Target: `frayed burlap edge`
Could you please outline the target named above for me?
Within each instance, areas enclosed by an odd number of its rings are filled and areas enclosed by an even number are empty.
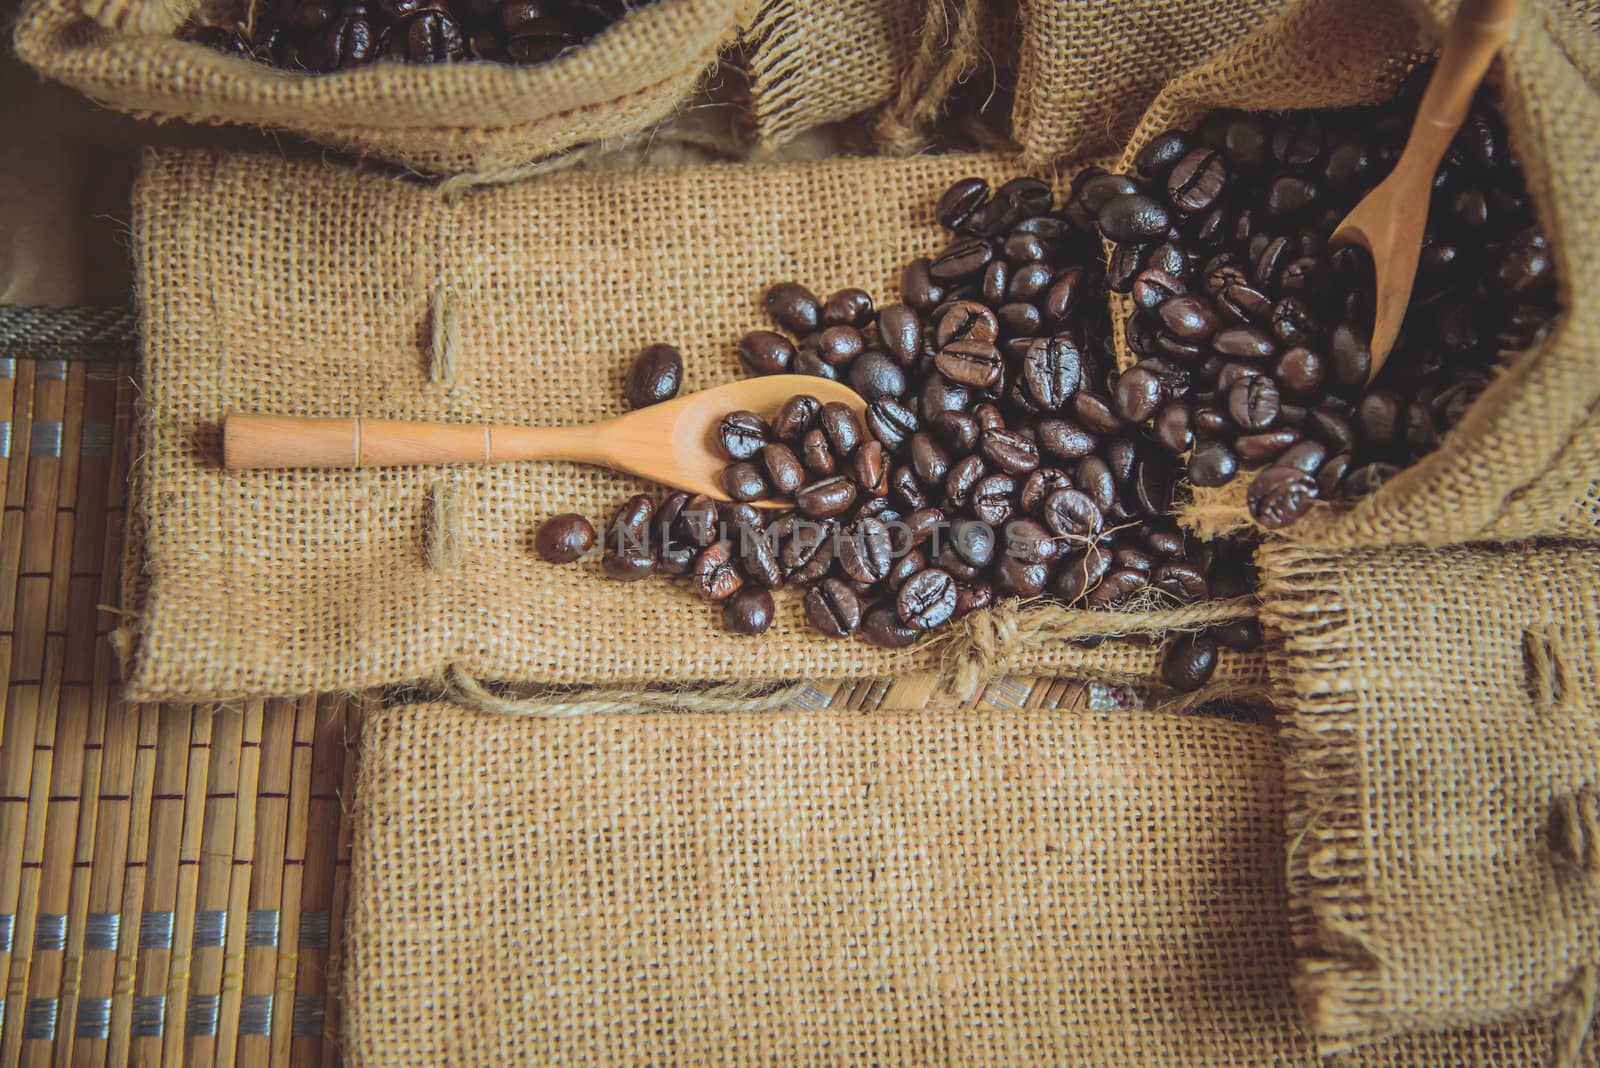
[[[1261,549],[1263,624],[1282,641],[1274,679],[1284,725],[1286,862],[1290,899],[1290,926],[1298,957],[1292,981],[1308,1025],[1324,1056],[1395,1033],[1383,1014],[1378,979],[1381,962],[1365,943],[1364,921],[1373,907],[1362,843],[1366,820],[1365,741],[1352,677],[1299,669],[1302,655],[1339,662],[1351,630],[1335,558],[1319,551],[1274,541]]]
[[[977,69],[983,57],[982,33],[984,4],[979,0],[932,0],[921,33],[918,50],[902,79],[899,92],[876,122],[873,133],[886,154],[910,156],[929,148],[926,130],[941,112],[953,88]]]

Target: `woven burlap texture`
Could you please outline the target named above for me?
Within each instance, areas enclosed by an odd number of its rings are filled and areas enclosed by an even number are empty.
[[[1280,744],[1269,727],[1159,715],[952,711],[902,715],[837,711],[720,717],[601,718],[560,724],[492,720],[446,706],[414,706],[371,713],[363,738],[348,924],[347,1053],[354,1064],[813,1065],[1319,1065],[1311,1036],[1300,1029],[1288,982],[1290,947],[1283,881]],[[1476,1032],[1407,1037],[1353,1052],[1336,1065],[1544,1067],[1553,1042],[1549,1022],[1534,1021]]]
[[[1330,1048],[1398,1032],[1504,1021],[1535,1012],[1566,1015],[1573,1026],[1589,1022],[1570,997],[1593,981],[1600,954],[1600,651],[1600,547],[1554,544],[1443,550],[1412,548],[1335,553],[1275,544],[1263,551],[1265,620],[1285,638],[1278,684],[1287,715],[1286,754],[1291,916],[1300,953],[1295,979],[1313,1026]]]
[[[144,358],[139,448],[125,606],[138,620],[124,632],[135,655],[128,693],[138,699],[300,693],[430,678],[454,665],[479,678],[548,683],[654,683],[711,680],[881,677],[942,667],[943,646],[893,653],[818,637],[802,621],[797,596],[780,594],[778,624],[758,640],[722,632],[717,609],[663,579],[630,585],[603,579],[595,563],[556,568],[533,558],[530,539],[539,521],[575,510],[602,521],[630,494],[651,488],[631,478],[568,464],[311,472],[219,471],[217,423],[228,410],[542,424],[596,420],[620,412],[624,369],[643,345],[666,339],[684,350],[686,390],[741,377],[734,343],[763,322],[759,294],[773,282],[795,277],[824,292],[852,283],[894,295],[902,263],[941,245],[931,203],[951,179],[969,173],[1008,177],[1016,167],[988,156],[574,173],[479,192],[453,205],[417,183],[265,157],[165,151],[150,154],[134,199]],[[1085,644],[1033,642],[983,661],[984,671],[1133,680],[1151,677],[1157,648],[1146,638]],[[428,566],[436,489],[443,483],[460,525],[445,568]],[[1229,654],[1218,669],[1217,687],[1247,690],[1265,677],[1259,661]],[[1122,613],[1081,613],[1103,634],[1128,630]],[[434,343],[451,347],[447,362],[429,354]]]
[[[1552,240],[1565,312],[1544,344],[1515,357],[1439,449],[1353,509],[1319,505],[1290,531],[1297,540],[1330,546],[1412,543],[1440,545],[1477,539],[1539,536],[1600,537],[1600,496],[1594,488],[1600,469],[1592,443],[1600,432],[1600,304],[1590,296],[1600,284],[1600,263],[1589,251],[1600,238],[1600,156],[1593,151],[1593,131],[1600,126],[1600,38],[1592,30],[1594,3],[1526,0],[1491,78],[1502,91],[1502,111],[1543,227]],[[1296,0],[1278,5],[1262,27],[1195,68],[1177,73],[1145,114],[1123,152],[1124,168],[1151,137],[1171,127],[1188,127],[1214,108],[1269,110],[1361,104],[1380,98],[1419,49],[1433,48],[1456,5],[1452,0]],[[1226,511],[1239,509],[1238,495],[1200,493],[1211,530],[1229,527]],[[1189,8],[1172,8],[1169,15],[1186,18]]]
[[[747,14],[744,0],[660,0],[637,10],[584,47],[544,65],[527,69],[489,62],[435,66],[387,63],[324,75],[292,74],[169,36],[117,32],[85,14],[78,0],[32,0],[14,31],[17,54],[43,74],[73,86],[103,104],[146,117],[202,123],[231,123],[283,130],[334,147],[434,175],[491,173],[552,156],[574,146],[617,139],[654,125],[685,103]]]

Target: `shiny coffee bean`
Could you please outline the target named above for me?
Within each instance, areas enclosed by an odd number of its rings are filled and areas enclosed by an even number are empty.
[[[862,610],[859,598],[847,583],[835,578],[827,578],[807,592],[804,599],[804,611],[807,620],[814,629],[830,637],[843,638],[855,633],[861,625]]]
[[[1096,455],[1089,455],[1080,460],[1073,471],[1072,480],[1076,488],[1088,496],[1101,511],[1110,511],[1117,498],[1115,474],[1106,458]],[[1130,464],[1128,475],[1132,473]]]
[[[840,535],[837,557],[846,574],[858,582],[871,584],[883,581],[889,573],[894,561],[890,534],[886,524],[875,518],[863,518],[844,530]]]
[[[1052,532],[1059,536],[1078,539],[1091,539],[1098,534],[1103,522],[1102,511],[1090,497],[1077,489],[1063,489],[1052,495],[1045,503],[1042,514],[1043,520]]]
[[[1151,585],[1181,604],[1189,604],[1204,600],[1209,596],[1209,584],[1203,571],[1191,564],[1183,561],[1163,563],[1152,572]]]
[[[874,440],[864,443],[850,460],[851,474],[861,491],[873,497],[883,497],[889,492],[889,465],[886,451],[880,442]]]
[[[950,464],[948,456],[929,432],[919,431],[911,437],[909,447],[911,468],[923,485],[931,486],[941,483],[949,472]]]
[[[765,589],[758,586],[748,586],[739,590],[724,602],[723,613],[723,626],[728,631],[744,635],[757,635],[765,632],[771,625],[775,615],[775,605],[771,594]]]
[[[764,306],[770,318],[783,329],[796,336],[805,336],[817,331],[821,322],[821,304],[816,295],[803,285],[791,282],[777,284],[768,290],[764,298]]]
[[[615,513],[606,533],[602,566],[610,577],[626,581],[632,581],[646,577],[656,569],[657,557],[650,529],[654,518],[654,504],[648,496],[640,494],[629,498]]]
[[[1180,401],[1164,405],[1155,415],[1153,429],[1156,440],[1169,451],[1175,454],[1182,454],[1191,448],[1194,442],[1192,408]]]
[[[723,601],[743,587],[744,579],[737,567],[734,546],[730,541],[722,540],[702,550],[696,558],[691,571],[696,592],[706,600]]]
[[[968,507],[978,519],[995,526],[1003,524],[1012,514],[1017,482],[1009,475],[1002,472],[983,476],[973,487]]]
[[[1044,525],[1032,519],[1019,519],[1004,526],[1005,545],[1003,551],[1008,556],[1029,564],[1049,564],[1060,555],[1061,545]]]
[[[1124,244],[1142,241],[1164,234],[1171,224],[1171,217],[1163,206],[1154,199],[1142,193],[1121,193],[1109,199],[1097,210],[1096,219],[1101,230],[1110,240]]]
[[[823,405],[819,417],[819,423],[836,458],[848,458],[858,447],[864,434],[861,422],[853,409],[841,402],[830,402]]]
[[[1059,336],[1039,339],[1030,344],[1023,359],[1022,384],[1028,395],[1040,409],[1052,411],[1060,409],[1077,390],[1082,376],[1082,353],[1070,337]]]
[[[811,472],[821,475],[833,475],[838,469],[838,463],[826,436],[821,427],[814,427],[805,433],[802,439],[799,454],[803,464]]]
[[[965,341],[956,341],[946,346],[935,356],[935,365],[941,374],[957,385],[977,389],[987,388],[999,380],[1004,368],[1004,364],[1000,353],[992,343]]]
[[[753,459],[772,437],[772,431],[764,418],[752,411],[735,411],[725,416],[718,425],[717,440],[724,454],[735,461]]]
[[[1291,429],[1278,429],[1251,434],[1240,435],[1233,441],[1233,448],[1239,458],[1247,463],[1257,465],[1275,459],[1299,440],[1299,433]]]
[[[913,410],[901,401],[891,398],[880,398],[867,406],[866,425],[869,432],[888,449],[895,450],[919,428],[920,421]]]
[[[1038,426],[1039,445],[1047,453],[1061,460],[1075,460],[1087,455],[1094,449],[1097,440],[1094,436],[1075,423],[1057,419],[1045,421]]]
[[[770,494],[761,468],[753,462],[745,461],[729,465],[721,472],[721,485],[725,492],[734,500],[747,502],[762,499]]]
[[[916,360],[921,348],[921,324],[915,310],[903,303],[894,303],[880,310],[877,326],[878,334],[884,348],[895,361],[904,367],[908,367]]]
[[[1186,474],[1193,485],[1201,487],[1219,487],[1231,481],[1238,472],[1238,457],[1228,446],[1218,441],[1205,441],[1196,446],[1188,461]]]
[[[1065,557],[1056,568],[1055,580],[1052,593],[1064,602],[1070,605],[1077,603],[1099,586],[1109,572],[1111,565],[1110,556],[1095,547]]]
[[[1023,484],[1016,502],[1025,513],[1038,514],[1047,499],[1061,489],[1074,488],[1071,480],[1065,472],[1054,467],[1041,467],[1029,474]]]
[[[900,288],[901,301],[918,312],[929,313],[944,300],[945,288],[933,279],[930,272],[931,262],[927,257],[912,260],[902,272]]]
[[[994,560],[997,546],[996,528],[981,520],[956,520],[950,527],[950,545],[958,556],[971,567],[978,568],[986,567]]]
[[[1171,335],[1188,342],[1205,342],[1221,327],[1221,322],[1208,301],[1198,296],[1184,294],[1171,297],[1162,302],[1155,310],[1163,326]]]
[[[902,622],[922,630],[932,629],[948,621],[955,608],[957,596],[957,584],[948,572],[935,568],[930,568],[912,576],[901,586],[896,599],[896,609]]]
[[[1013,474],[1026,474],[1038,466],[1038,450],[1033,441],[1018,432],[997,428],[985,431],[980,442],[980,451],[986,459],[1000,469]]]
[[[1122,419],[1132,423],[1142,423],[1153,415],[1165,399],[1165,391],[1160,380],[1153,374],[1141,368],[1134,368],[1119,376],[1113,396],[1116,413]]]
[[[976,455],[971,455],[960,460],[952,465],[945,479],[944,490],[945,503],[948,509],[958,510],[966,508],[969,504],[975,487],[982,477],[987,473],[982,458]]]
[[[1219,152],[1206,148],[1195,148],[1179,159],[1167,177],[1166,189],[1171,202],[1181,211],[1192,214],[1208,211],[1217,201],[1227,182],[1227,170]]]
[[[992,586],[986,582],[979,581],[968,584],[958,584],[956,604],[951,619],[958,619],[980,609],[988,607],[993,603],[994,593]]]
[[[800,459],[789,446],[781,443],[769,443],[760,450],[761,462],[766,475],[766,480],[776,494],[783,497],[792,496],[807,479],[807,473]]]
[[[922,628],[909,626],[901,621],[896,610],[888,605],[881,605],[868,610],[864,615],[860,632],[867,642],[877,647],[887,649],[902,649],[914,644],[924,633]]]
[[[671,532],[674,538],[686,541],[698,548],[703,548],[713,543],[718,538],[719,515],[717,503],[708,495],[700,494],[689,498],[673,520]],[[740,521],[725,524],[730,530],[737,526],[750,524]]]
[[[567,513],[550,518],[540,525],[535,537],[535,547],[540,557],[548,562],[558,564],[570,563],[588,554],[595,546],[596,534],[593,526],[587,518],[573,513]]]
[[[845,325],[861,327],[869,323],[875,306],[870,295],[860,288],[844,288],[831,295],[823,305],[820,320],[823,325]]]
[[[804,486],[795,493],[794,500],[800,512],[811,518],[834,518],[846,512],[856,500],[857,492],[854,482],[846,476],[837,475]]]
[[[1327,457],[1327,448],[1321,444],[1313,441],[1299,441],[1277,455],[1274,462],[1279,465],[1293,467],[1314,475],[1320,468]]]
[[[1112,569],[1105,576],[1087,595],[1087,606],[1093,609],[1102,609],[1115,607],[1124,603],[1147,588],[1148,576],[1134,569]]]
[[[929,274],[935,281],[944,284],[955,283],[978,274],[994,256],[994,250],[988,241],[977,237],[959,239],[948,246],[930,261]]]
[[[901,397],[907,390],[907,378],[903,368],[886,353],[879,350],[867,350],[851,366],[846,379],[851,388],[868,402],[886,397]]]
[[[676,396],[683,380],[683,363],[681,354],[673,346],[662,344],[648,346],[635,360],[628,371],[625,387],[625,394],[629,406],[636,409],[662,402]]]
[[[1003,556],[994,570],[994,587],[997,595],[1007,597],[1029,598],[1041,595],[1048,581],[1050,574],[1049,567],[1044,564],[1030,563],[1014,556]]]
[[[1274,380],[1266,375],[1258,375],[1236,382],[1228,392],[1228,413],[1235,423],[1246,430],[1261,430],[1271,426],[1278,416],[1282,397]]]
[[[1266,469],[1256,476],[1248,489],[1247,502],[1251,515],[1264,527],[1275,530],[1290,525],[1307,511],[1318,497],[1317,483],[1311,476],[1296,468],[1284,466],[1274,466]]]
[[[990,189],[988,183],[979,178],[963,178],[951,186],[942,194],[935,208],[935,216],[945,229],[956,230],[981,206],[988,200]]]
[[[1163,681],[1174,690],[1185,693],[1197,691],[1210,680],[1217,666],[1218,654],[1216,641],[1207,632],[1180,633],[1168,640],[1163,652],[1161,671]]]

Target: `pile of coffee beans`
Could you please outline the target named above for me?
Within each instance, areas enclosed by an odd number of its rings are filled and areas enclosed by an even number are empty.
[[[292,70],[320,73],[353,68],[385,58],[416,63],[435,63],[475,59],[522,65],[541,64],[589,40],[646,0],[324,0],[272,0],[254,6],[253,22],[226,27],[189,23],[180,35],[226,52]]]
[[[868,402],[864,420],[848,406],[796,395],[770,420],[754,412],[730,412],[719,428],[728,503],[673,493],[658,508],[644,495],[625,503],[603,538],[604,569],[615,578],[685,575],[704,598],[722,603],[729,630],[759,634],[773,619],[772,589],[803,587],[805,617],[817,632],[896,648],[999,598],[1043,598],[1091,608],[1161,607],[1239,596],[1253,589],[1253,535],[1197,542],[1172,519],[1191,486],[1221,486],[1252,467],[1248,506],[1262,528],[1283,528],[1317,501],[1356,498],[1432,447],[1485,385],[1501,352],[1525,347],[1557,312],[1550,260],[1493,111],[1476,106],[1440,173],[1417,296],[1397,350],[1369,387],[1372,282],[1358,255],[1325,246],[1336,221],[1390,168],[1404,139],[1412,106],[1405,99],[1382,108],[1282,116],[1212,115],[1197,131],[1163,133],[1138,157],[1138,177],[1084,171],[1059,206],[1046,183],[1023,177],[993,188],[977,177],[956,182],[938,201],[937,217],[956,236],[939,254],[907,265],[896,301],[882,305],[853,287],[822,298],[796,282],[773,286],[764,303],[776,329],[752,332],[738,346],[751,373],[802,373],[846,382]],[[1177,690],[1196,690],[1213,674],[1220,646],[1248,649],[1262,641],[1258,625],[1240,621],[1174,637],[1165,650],[1162,678]],[[649,403],[675,393],[682,367],[650,349],[629,376],[630,402]],[[1124,337],[1137,362],[1118,372],[1107,290],[1133,297]],[[581,539],[563,528],[538,537],[547,560],[568,554]],[[793,500],[793,510],[766,516],[748,503],[776,495]]]

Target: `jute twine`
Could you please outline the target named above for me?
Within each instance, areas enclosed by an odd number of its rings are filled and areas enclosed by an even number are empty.
[[[917,52],[895,98],[876,123],[875,135],[887,154],[905,156],[916,154],[929,146],[924,130],[939,114],[952,88],[976,69],[982,55],[980,0],[931,0]],[[949,8],[957,6],[953,19]]]
[[[520,696],[503,696],[492,692],[457,665],[449,665],[440,680],[445,695],[458,704],[493,715],[558,719],[592,715],[667,712],[696,713],[732,713],[773,711],[797,699],[810,686],[805,680],[776,682],[738,681],[699,686],[685,685],[657,688],[626,686],[543,690]]]
[[[1141,612],[1101,613],[1070,609],[1058,604],[1035,602],[1005,603],[967,617],[962,628],[950,637],[942,659],[942,675],[948,695],[963,701],[972,699],[984,683],[998,676],[1017,653],[1036,644],[1103,638],[1111,638],[1195,630],[1225,622],[1256,618],[1260,607],[1254,597],[1243,597],[1230,600]]]

